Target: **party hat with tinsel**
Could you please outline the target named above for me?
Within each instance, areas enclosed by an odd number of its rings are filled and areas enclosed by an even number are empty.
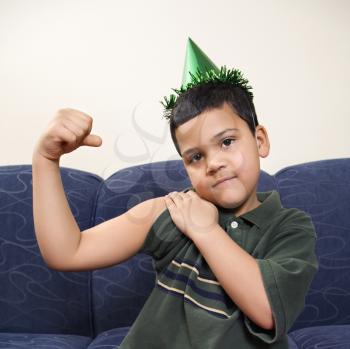
[[[212,61],[198,46],[190,37],[188,40],[186,54],[183,74],[182,85],[179,89],[172,89],[176,94],[172,94],[168,97],[164,97],[164,101],[161,101],[165,109],[164,112],[164,117],[169,119],[172,110],[175,106],[178,96],[195,86],[208,82],[215,81],[228,83],[246,90],[246,91],[252,99],[253,95],[250,90],[252,89],[247,79],[244,78],[240,70],[236,69],[229,70],[224,65],[219,69]]]
[[[188,84],[192,82],[191,72],[193,74],[199,71],[203,74],[205,74],[205,72],[213,70],[218,74],[219,70],[209,57],[197,46],[191,38],[189,37],[187,45],[185,61],[183,73],[182,86],[184,87]]]

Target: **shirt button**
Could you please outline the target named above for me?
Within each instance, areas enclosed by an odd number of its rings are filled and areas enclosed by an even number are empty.
[[[234,221],[232,222],[231,223],[231,227],[234,229],[238,227],[238,222]]]

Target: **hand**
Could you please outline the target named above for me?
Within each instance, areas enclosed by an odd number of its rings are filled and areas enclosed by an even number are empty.
[[[178,228],[180,230],[191,239],[193,239],[197,233],[204,233],[213,230],[218,224],[218,211],[214,204],[199,197],[198,194],[190,190],[186,193],[182,192],[172,192],[165,196],[165,202],[173,221]]]
[[[48,128],[40,138],[36,146],[34,153],[38,153],[42,156],[50,160],[58,160],[63,154],[71,152],[81,146],[88,146],[97,147],[102,144],[102,140],[99,136],[90,134],[92,127],[93,120],[92,117],[80,111],[72,109],[60,109],[57,113],[53,120],[49,124]]]

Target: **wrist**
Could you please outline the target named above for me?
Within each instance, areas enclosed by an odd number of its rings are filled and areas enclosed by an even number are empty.
[[[50,165],[59,166],[59,160],[61,159],[50,159],[41,154],[40,151],[36,150],[35,149],[32,155],[32,164],[35,165]]]
[[[219,223],[215,223],[207,227],[203,227],[195,229],[191,229],[190,233],[189,231],[189,237],[190,235],[194,243],[201,241],[208,240],[206,239],[211,239],[212,235],[217,233],[218,230],[222,230],[221,225],[220,227]]]

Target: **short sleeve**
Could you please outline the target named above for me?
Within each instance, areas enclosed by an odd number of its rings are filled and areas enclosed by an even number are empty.
[[[305,298],[313,278],[318,269],[318,263],[315,251],[316,233],[311,219],[305,212],[295,209],[290,209],[290,214],[277,229],[278,230],[270,241],[270,245],[264,258],[256,259],[260,269],[264,285],[271,307],[275,323],[274,329],[268,330],[260,327],[253,322],[246,316],[244,316],[244,322],[250,332],[251,333],[267,343],[273,343],[286,335],[298,316],[300,315],[304,308],[305,304]]]
[[[175,225],[171,217],[169,210],[165,209],[157,218],[150,229],[144,242],[139,252],[147,254],[153,257],[155,270],[159,273],[173,259],[178,252],[189,240]]]

